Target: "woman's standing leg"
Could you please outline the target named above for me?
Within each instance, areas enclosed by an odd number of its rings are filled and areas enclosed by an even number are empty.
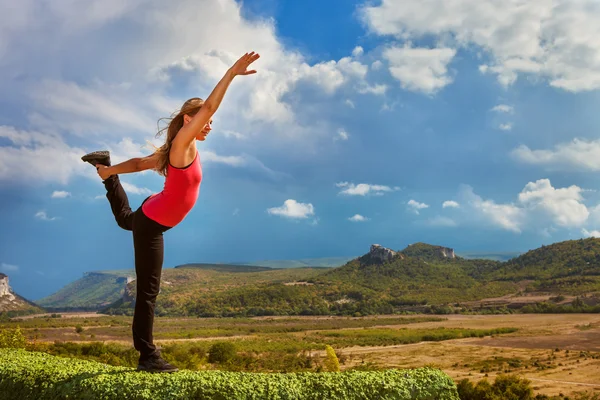
[[[159,293],[164,254],[164,242],[163,233],[169,229],[145,216],[141,207],[134,213],[133,228],[134,247],[135,253],[136,287],[136,298],[132,330],[134,346],[140,353],[138,369],[145,370],[171,372],[178,370],[162,359],[153,341],[153,325],[156,300]]]

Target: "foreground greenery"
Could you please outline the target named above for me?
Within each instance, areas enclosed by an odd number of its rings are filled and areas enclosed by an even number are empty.
[[[335,372],[327,373],[241,373],[221,371],[205,371],[201,372],[183,371],[171,374],[151,374],[89,361],[61,358],[42,353],[35,353],[17,349],[2,349],[0,353],[0,398],[4,400],[14,399],[23,400],[48,398],[88,399],[92,398],[115,399],[197,399],[201,400],[248,399],[357,399],[422,399],[459,400],[455,383],[445,374],[439,370],[428,368],[405,370]]]

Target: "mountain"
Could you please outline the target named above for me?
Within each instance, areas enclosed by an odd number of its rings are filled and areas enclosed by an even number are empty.
[[[34,313],[43,312],[43,310],[35,304],[13,292],[13,291],[9,284],[9,277],[1,272],[0,275],[0,314],[9,314],[10,316],[17,315],[22,315]]]
[[[69,284],[51,295],[36,301],[37,304],[52,311],[83,310],[96,310],[113,303],[124,295],[126,284],[135,279],[135,270],[115,270],[86,272],[83,277]],[[172,269],[193,268],[224,272],[248,272],[271,271],[275,269],[290,268],[327,268],[342,265],[350,258],[344,257],[333,257],[331,258],[318,258],[294,260],[275,260],[234,264],[227,263],[196,263],[177,266]],[[163,271],[168,271],[171,269],[166,267]]]
[[[124,291],[126,284],[133,280],[135,276],[135,270],[115,270],[113,271],[104,271],[86,272],[82,278],[65,286],[57,292],[49,296],[36,301],[37,304],[51,311],[82,310],[94,310],[112,303],[120,298]]]
[[[563,298],[564,303],[574,301],[576,296],[588,295],[586,304],[594,305],[593,292],[600,292],[600,239],[589,239],[561,242],[535,249],[505,261],[460,257],[451,248],[423,243],[412,244],[401,250],[392,250],[377,244],[372,245],[368,252],[337,267],[272,268],[261,266],[226,264],[189,264],[163,270],[161,290],[156,309],[157,315],[197,316],[316,315],[364,315],[407,311],[424,312],[447,312],[467,306],[471,309],[485,305],[519,307],[538,299]],[[111,285],[116,285],[111,297],[105,296],[94,304],[107,313],[131,314],[135,295],[135,282],[117,284],[113,275]],[[80,290],[80,296],[93,297],[85,294],[86,290]]]
[[[538,248],[527,252],[502,264],[502,267],[495,270],[486,276],[487,278],[504,281],[519,281],[528,280],[532,281],[530,286],[531,290],[559,292],[570,294],[577,294],[582,292],[599,290],[600,274],[600,239],[592,238],[565,241]]]
[[[332,268],[341,266],[356,257],[328,257],[326,258],[310,258],[294,260],[266,260],[251,262],[236,263],[236,264],[249,265],[262,266],[274,268],[291,268],[314,267],[325,267]]]

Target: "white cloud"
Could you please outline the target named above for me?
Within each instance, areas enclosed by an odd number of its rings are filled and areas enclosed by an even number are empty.
[[[136,185],[126,182],[121,179],[121,183],[125,192],[129,194],[144,195],[149,195],[153,193],[150,189],[136,186]]]
[[[598,223],[600,219],[600,206],[588,210],[582,195],[583,189],[574,185],[563,188],[554,188],[548,179],[541,179],[534,182],[528,182],[517,196],[515,203],[498,203],[490,199],[484,199],[473,192],[473,188],[469,186],[462,186],[460,193],[463,205],[463,216],[467,222],[474,222],[478,219],[506,230],[519,233],[525,230],[540,231],[547,231],[556,227],[565,228],[580,228],[589,223]]]
[[[333,139],[336,140],[348,140],[349,135],[348,134],[344,129],[340,128],[337,132],[337,136]]]
[[[383,65],[383,63],[379,60],[375,60],[371,65],[371,69],[375,70],[379,70]]]
[[[600,171],[600,140],[589,140],[576,138],[569,142],[557,144],[554,149],[542,150],[533,150],[526,146],[522,145],[514,149],[510,154],[517,160],[529,164],[545,166],[555,169],[571,169],[587,171]]]
[[[236,139],[245,139],[246,137],[242,134],[238,132],[231,130],[225,130],[222,132],[224,136],[228,138],[232,137]]]
[[[42,210],[43,211],[38,211],[35,215],[35,217],[41,220],[48,221],[52,221],[58,219],[55,217],[49,217],[46,212]]]
[[[244,19],[240,3],[230,0],[178,0],[174,6],[158,0],[133,0],[122,6],[114,0],[106,2],[91,0],[84,4],[53,2],[40,14],[31,0],[24,0],[0,15],[0,88],[3,93],[14,93],[14,104],[24,104],[20,128],[6,127],[1,129],[19,131],[8,146],[0,146],[0,181],[18,176],[20,181],[67,183],[75,175],[92,176],[96,172],[85,168],[79,158],[88,151],[110,147],[116,161],[133,153],[148,153],[142,149],[120,149],[125,136],[133,144],[143,142],[154,135],[158,118],[169,116],[185,99],[171,95],[181,86],[193,89],[191,94],[206,98],[228,67],[244,52],[254,50],[263,55],[255,64],[258,74],[236,78],[218,112],[219,129],[225,136],[240,139],[263,134],[269,141],[246,141],[247,151],[253,146],[280,148],[293,142],[295,152],[310,147],[331,130],[327,120],[317,122],[312,118],[303,118],[304,108],[292,104],[303,99],[287,100],[286,94],[303,93],[301,85],[309,85],[320,94],[333,95],[341,89],[358,92],[382,93],[385,86],[366,82],[368,66],[357,60],[365,52],[357,47],[350,56],[313,63],[297,50],[286,48],[277,36],[275,23],[269,19]],[[226,158],[209,154],[207,160],[228,165],[239,165],[242,161],[234,156]],[[246,165],[260,167],[260,161],[246,156]],[[28,141],[26,133],[41,132]],[[328,129],[314,129],[319,123]],[[61,163],[47,162],[61,158]]]
[[[458,208],[461,206],[455,201],[450,200],[448,201],[444,201],[442,205],[443,208]]]
[[[427,220],[427,225],[438,227],[454,227],[458,225],[457,222],[450,218],[441,216],[437,216]]]
[[[355,214],[355,215],[347,219],[353,222],[364,222],[369,220],[370,219],[359,214]]]
[[[470,186],[462,186],[461,195],[465,201],[463,202],[470,206],[468,212],[475,212],[475,214],[492,224],[513,232],[520,233],[525,220],[525,210],[513,204],[498,204],[491,200],[485,200],[480,196],[474,193]],[[473,217],[473,213],[469,213],[469,217]]]
[[[211,162],[225,164],[236,167],[246,165],[247,161],[241,156],[222,156],[217,154],[213,151],[207,150],[201,150],[200,155],[203,162]]]
[[[90,176],[90,171],[85,168],[80,158],[86,151],[66,144],[60,136],[54,134],[20,130],[7,126],[0,126],[0,138],[7,138],[13,146],[0,146],[0,181],[17,181],[21,183],[29,183],[33,184],[38,182],[66,184],[72,176],[79,175]]]
[[[362,47],[361,46],[357,46],[353,49],[352,54],[352,56],[357,57],[363,55],[364,51]]]
[[[567,227],[574,227],[581,226],[588,218],[589,212],[586,206],[582,203],[583,199],[581,194],[582,189],[577,186],[573,185],[569,187],[557,189],[553,187],[548,179],[541,179],[535,182],[529,182],[518,196],[519,202],[530,211],[537,210],[543,211],[555,223],[560,226]]]
[[[492,112],[493,111],[504,113],[512,113],[514,112],[514,108],[511,106],[503,104],[500,104],[492,108]]]
[[[401,83],[401,87],[407,90],[429,94],[433,94],[447,85],[451,83],[453,79],[448,74],[447,66],[456,54],[456,50],[449,48],[414,48],[407,45],[403,47],[389,47],[383,51],[383,57],[388,61],[390,74]]]
[[[1,271],[8,274],[8,273],[17,272],[19,271],[19,267],[18,266],[4,263],[1,263],[0,266],[0,271]]]
[[[425,204],[426,203],[421,203],[412,199],[407,202],[409,210],[413,211],[415,214],[419,214],[419,210],[429,208],[429,205]]]
[[[484,52],[486,61],[479,67],[482,72],[495,74],[502,85],[511,85],[520,75],[533,74],[547,79],[552,86],[575,92],[600,88],[600,60],[597,56],[600,52],[600,27],[596,22],[600,17],[600,4],[594,0],[566,1],[535,0],[529,1],[491,1],[469,0],[457,1],[435,0],[383,0],[379,5],[365,5],[361,11],[362,18],[371,31],[379,35],[389,35],[402,40],[426,39],[431,36],[472,52],[474,46]]]
[[[510,123],[499,124],[499,129],[506,131],[508,131],[512,129],[512,124]]]
[[[585,229],[582,229],[582,233],[585,237],[589,237],[600,238],[600,231],[596,230],[589,231]]]
[[[365,83],[365,84],[358,86],[357,91],[362,94],[367,94],[384,95],[388,88],[388,86],[384,84],[376,84],[372,86],[369,85]]]
[[[354,109],[355,107],[354,103],[349,99],[347,99],[346,101],[345,99],[345,104],[349,106],[349,107]]]
[[[347,182],[340,182],[335,185],[339,188],[345,188],[339,193],[344,195],[365,196],[370,194],[377,195],[382,195],[387,192],[391,192],[399,189],[397,188],[392,189],[388,186],[382,185],[376,185],[363,183],[355,185],[355,184]]]
[[[272,215],[275,215],[293,219],[304,219],[310,216],[314,215],[314,206],[310,203],[300,203],[292,199],[287,199],[281,207],[275,207],[267,209],[267,212]]]
[[[70,197],[71,195],[71,193],[66,191],[54,191],[51,196],[51,198],[63,198]]]

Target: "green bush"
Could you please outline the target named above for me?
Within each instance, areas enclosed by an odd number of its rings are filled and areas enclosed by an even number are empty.
[[[218,342],[211,346],[209,350],[209,354],[208,361],[211,363],[226,363],[233,359],[236,355],[235,345],[230,342]]]
[[[457,388],[458,393],[461,400],[533,400],[533,390],[530,385],[530,381],[515,375],[498,375],[492,385],[485,379],[481,380],[475,385],[467,379],[463,379],[458,383]]]
[[[19,348],[24,349],[27,343],[25,337],[19,327],[13,329],[4,329],[0,330],[0,348]]]
[[[216,400],[234,399],[239,400],[253,399],[286,400],[318,399],[323,400],[368,400],[372,399],[385,400],[459,400],[454,381],[440,370],[429,368],[409,370],[358,371],[331,373],[245,373],[218,371],[191,372],[186,370],[170,374],[155,374],[135,371],[131,368],[115,367],[90,361],[57,357],[42,353],[27,352],[21,349],[1,349],[0,354],[0,400],[68,399],[73,400],[99,398],[106,400],[119,399],[151,400],[174,399]]]

